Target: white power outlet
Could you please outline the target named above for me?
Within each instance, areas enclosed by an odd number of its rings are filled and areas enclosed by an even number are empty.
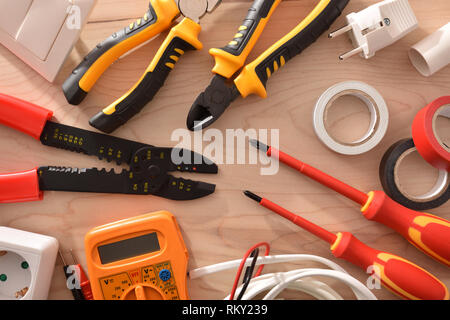
[[[47,299],[56,259],[57,252],[59,247],[58,242],[55,238],[47,236],[5,227],[0,227],[0,300],[14,300],[18,299],[33,300],[38,300]]]
[[[53,82],[56,76],[79,37],[82,30],[97,0],[0,0],[0,43],[49,81]]]

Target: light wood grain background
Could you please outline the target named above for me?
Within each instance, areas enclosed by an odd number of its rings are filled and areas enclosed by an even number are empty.
[[[428,103],[440,96],[450,94],[450,67],[429,78],[421,77],[407,59],[407,51],[409,47],[450,20],[450,5],[448,0],[409,0],[420,23],[420,28],[367,61],[359,57],[341,63],[337,60],[338,55],[352,48],[346,37],[330,40],[323,36],[300,56],[291,61],[270,79],[268,84],[269,98],[264,100],[254,96],[237,100],[214,126],[223,131],[228,128],[257,128],[280,129],[280,143],[282,150],[333,175],[362,190],[368,191],[381,188],[378,176],[378,166],[384,152],[391,144],[402,138],[410,137],[410,127],[415,114]],[[82,265],[86,267],[83,241],[85,233],[95,226],[157,210],[169,210],[177,217],[190,253],[190,269],[241,257],[250,246],[259,241],[269,241],[274,254],[297,253],[315,254],[334,260],[364,283],[368,275],[346,262],[334,259],[327,244],[259,206],[242,195],[242,189],[248,189],[263,195],[310,220],[334,232],[349,231],[371,246],[398,254],[420,265],[450,285],[449,269],[425,256],[387,227],[365,220],[352,202],[283,166],[276,176],[260,176],[260,165],[221,165],[216,176],[194,175],[195,178],[217,184],[217,192],[206,198],[182,203],[154,197],[120,195],[46,192],[43,201],[0,205],[0,225],[55,236],[64,250],[73,249]],[[84,55],[99,42],[143,14],[148,6],[148,0],[99,0],[90,20],[55,83],[51,85],[2,46],[0,50],[0,92],[28,100],[55,111],[55,118],[62,123],[89,129],[88,119],[120,96],[138,79],[162,42],[165,34],[111,66],[80,106],[68,106],[61,89],[61,84]],[[252,1],[225,0],[214,14],[206,16],[201,22],[203,30],[200,37],[206,49],[184,55],[167,81],[166,85],[140,115],[114,133],[118,136],[160,146],[174,146],[176,142],[169,140],[174,129],[184,128],[187,113],[194,99],[209,83],[214,60],[208,55],[208,48],[223,46],[232,38]],[[331,85],[345,80],[361,80],[375,87],[385,97],[390,113],[389,129],[382,143],[367,154],[349,157],[336,154],[319,142],[312,127],[312,112],[318,96]],[[45,165],[88,167],[106,165],[94,158],[46,147],[23,134],[0,126],[0,172],[14,172]],[[315,6],[316,0],[282,1],[249,59],[254,58],[298,23]],[[188,282],[190,295],[193,299],[221,299],[229,293],[235,274],[233,270],[213,276]],[[363,131],[368,115],[357,103],[348,103],[348,108],[334,113],[330,127],[338,135],[351,138]],[[409,189],[419,192],[429,187],[437,173],[417,156],[409,162],[405,175]],[[50,299],[72,299],[66,287],[60,261],[58,259],[49,296]],[[361,10],[376,1],[352,0],[344,13]],[[280,271],[314,264],[288,264],[267,267],[266,271]],[[450,220],[450,203],[431,212]],[[379,299],[397,299],[389,291],[383,289],[373,291]],[[334,285],[346,298],[353,298],[349,289]],[[332,28],[343,26],[345,20],[341,16]],[[307,295],[287,294],[288,297],[308,299]],[[448,133],[450,126],[447,121],[441,128]]]

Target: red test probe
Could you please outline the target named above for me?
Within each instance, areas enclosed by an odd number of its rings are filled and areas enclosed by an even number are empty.
[[[63,263],[63,269],[64,275],[67,281],[67,285],[71,291],[72,295],[75,300],[85,300],[85,298],[81,289],[76,288],[75,285],[76,283],[73,281],[76,279],[71,278],[73,275],[73,271],[72,271],[68,269],[72,267],[71,266],[67,264],[61,251],[59,251],[60,258]],[[70,278],[71,283],[69,284],[68,282]]]
[[[77,260],[74,255],[72,250],[70,250],[70,254],[71,254],[74,265],[77,275],[79,278],[79,280],[81,291],[84,297],[84,300],[94,300],[93,298],[93,294],[91,289],[90,280],[89,280],[80,264],[77,261]]]
[[[250,140],[250,143],[255,147],[266,152],[267,155],[278,159],[303,174],[343,195],[361,205],[361,211],[366,218],[380,223],[389,227],[397,232],[405,238],[417,248],[443,264],[450,266],[450,222],[442,218],[433,215],[412,210],[401,205],[390,198],[382,191],[372,191],[366,194],[328,175],[321,171],[286,154],[272,147],[266,145],[256,140]]]
[[[370,266],[373,266],[375,275],[387,289],[405,299],[418,300],[449,300],[449,292],[445,285],[430,273],[411,262],[398,256],[371,248],[359,240],[350,233],[346,232],[340,232],[336,235],[264,198],[262,198],[249,191],[243,193],[248,197],[254,200],[264,207],[276,213],[327,242],[331,245],[331,250],[334,256],[344,259],[361,268],[366,272]]]
[[[270,252],[270,245],[266,242],[260,242],[249,249],[244,256],[238,269],[230,296],[230,300],[234,300],[234,298],[242,271],[248,258],[254,250],[260,247],[265,246],[266,248],[265,252],[265,256],[268,256]],[[254,277],[258,277],[261,273],[264,267],[263,263],[262,265],[260,265]]]

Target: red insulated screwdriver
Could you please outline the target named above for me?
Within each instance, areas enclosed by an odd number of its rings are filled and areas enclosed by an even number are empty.
[[[355,237],[350,232],[340,232],[336,234],[330,232],[268,200],[260,197],[249,191],[245,191],[244,194],[266,208],[289,220],[300,227],[310,232],[330,244],[333,255],[348,261],[361,268],[366,272],[370,266],[373,266],[374,274],[386,288],[403,298],[414,300],[449,300],[449,292],[446,286],[430,273],[411,262],[405,259],[390,253],[380,251],[372,248],[363,243]]]
[[[372,191],[366,194],[330,176],[325,173],[282,152],[274,148],[255,140],[250,140],[250,143],[255,147],[266,152],[267,155],[278,159],[282,162],[295,169],[301,173],[332,189],[361,205],[361,211],[366,218],[383,224],[396,231],[417,248],[443,264],[450,266],[450,222],[442,218],[433,215],[412,210],[401,205],[390,198],[382,191]]]

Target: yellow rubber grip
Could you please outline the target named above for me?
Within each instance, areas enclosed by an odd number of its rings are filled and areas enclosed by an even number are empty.
[[[219,49],[216,48],[210,49],[209,53],[215,58],[215,65],[212,72],[220,75],[229,78],[245,65],[245,61],[257,42],[267,23],[281,1],[282,0],[273,0],[270,9],[264,17],[256,21],[257,17],[253,21],[253,23],[257,22],[256,26],[251,25],[249,30],[244,24],[239,28],[238,32],[235,36],[235,38],[249,37],[248,39],[244,39],[245,45],[242,49],[237,51],[238,54],[233,54],[231,50],[227,51],[227,47]],[[244,23],[248,21],[253,13],[250,9],[249,14]],[[229,45],[237,44],[237,40],[233,40]],[[269,0],[265,2],[271,2]],[[260,8],[263,10],[266,8]]]
[[[79,82],[79,87],[86,92],[89,92],[98,79],[112,63],[127,52],[152,38],[170,27],[173,21],[180,13],[175,1],[171,0],[150,0],[151,5],[156,14],[157,18],[156,22],[145,28],[141,31],[125,39],[108,50],[95,61],[85,73]]]
[[[184,18],[179,24],[172,28],[170,32],[157,52],[154,58],[141,77],[130,90],[129,90],[120,98],[104,109],[103,108],[103,113],[107,115],[112,115],[116,110],[116,106],[123,102],[125,100],[133,93],[134,93],[149,73],[153,73],[159,64],[163,64],[170,69],[173,69],[180,56],[184,54],[186,50],[186,45],[181,42],[178,48],[176,45],[177,43],[173,41],[178,38],[198,50],[200,50],[204,47],[197,37],[201,31],[201,26],[189,18]],[[135,97],[140,103],[145,104],[150,101],[145,97],[149,95],[148,89],[147,92],[138,93],[142,97]],[[162,75],[155,74],[154,76],[166,77],[166,74]],[[156,90],[160,88],[155,88]]]
[[[287,46],[291,46],[296,44],[289,43],[291,40],[295,41],[294,38],[312,24],[319,16],[330,4],[342,2],[344,7],[348,1],[330,0],[321,0],[303,21],[287,34],[268,49],[252,62],[246,66],[234,82],[239,91],[244,98],[251,94],[256,94],[263,98],[267,98],[267,94],[265,86],[265,80],[271,76],[273,72],[278,70],[286,62],[294,56],[291,56]],[[269,65],[262,70],[264,73],[264,80],[260,78],[263,76],[258,75],[256,69],[260,66],[264,64],[269,60],[273,60]],[[286,46],[285,55],[281,54],[276,61],[272,57],[274,53],[283,51]],[[337,16],[323,22],[324,25],[335,20]],[[321,35],[316,32],[312,33],[317,37]],[[302,38],[296,41],[302,42]],[[333,9],[333,14],[337,13]],[[309,38],[304,41],[307,42]]]

